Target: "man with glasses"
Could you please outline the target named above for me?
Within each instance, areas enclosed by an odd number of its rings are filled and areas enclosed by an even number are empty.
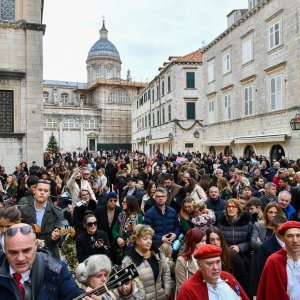
[[[281,208],[285,214],[288,221],[295,220],[298,218],[297,213],[293,206],[289,203],[291,203],[291,193],[287,191],[281,191],[278,196],[278,203]]]
[[[23,221],[28,224],[35,224],[39,225],[40,229],[40,233],[38,233],[38,238],[44,240],[46,248],[52,253],[53,257],[60,259],[59,250],[59,243],[60,235],[59,230],[62,226],[61,220],[65,220],[64,219],[61,208],[55,206],[49,198],[50,194],[50,182],[46,180],[40,180],[37,184],[35,193],[34,197],[34,201],[30,202],[25,205],[20,207],[21,212]]]
[[[53,258],[49,253],[42,251],[37,251],[37,242],[36,237],[32,229],[28,224],[20,223],[12,226],[4,232],[4,246],[5,254],[0,257],[0,299],[18,300],[41,299],[57,300],[59,299],[70,300],[84,293],[77,285],[71,274],[64,263]],[[84,299],[93,300],[89,296]]]
[[[158,187],[156,191],[154,196],[156,204],[153,206],[146,212],[143,224],[150,225],[154,229],[155,233],[153,236],[153,240],[158,247],[163,243],[172,243],[180,233],[180,229],[178,219],[178,215],[176,211],[170,206],[166,205],[167,197],[167,190],[162,187]]]

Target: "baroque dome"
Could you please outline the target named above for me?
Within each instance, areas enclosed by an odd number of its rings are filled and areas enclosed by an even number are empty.
[[[103,20],[103,25],[100,31],[100,38],[91,48],[88,54],[88,58],[96,56],[106,56],[115,57],[119,59],[120,61],[120,56],[118,51],[114,44],[109,41],[107,37],[108,32],[105,27],[104,21]]]

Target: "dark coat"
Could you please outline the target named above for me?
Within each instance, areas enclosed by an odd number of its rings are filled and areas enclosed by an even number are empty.
[[[146,212],[143,224],[149,225],[154,229],[155,233],[153,237],[154,242],[155,241],[161,241],[163,235],[167,234],[171,232],[176,234],[177,236],[180,234],[180,230],[177,212],[172,208],[170,206],[166,206],[165,214],[162,214],[162,212],[160,208],[156,204],[152,207]]]
[[[90,256],[90,255],[99,254],[104,254],[110,257],[111,251],[111,249],[107,234],[103,231],[98,229],[94,235],[89,235],[86,231],[80,235],[76,238],[76,244],[77,258],[80,263]],[[104,242],[104,247],[100,248],[95,247],[95,242],[101,238]]]
[[[281,246],[278,242],[274,233],[270,238],[263,242],[258,251],[257,262],[258,271],[259,279],[261,275],[266,262],[268,257],[282,248]]]
[[[29,299],[42,300],[55,300],[59,299],[70,300],[84,293],[84,291],[79,288],[71,274],[68,270],[64,262],[54,259],[49,253],[41,252],[37,252],[30,276],[33,295]],[[21,300],[22,298],[14,279],[10,276],[8,263],[4,254],[0,259],[0,299]],[[38,286],[42,286],[39,289]]]
[[[224,211],[226,202],[224,199],[212,200],[209,199],[205,201],[207,208],[213,210],[215,213],[216,219],[217,221],[219,217],[222,212]]]
[[[60,259],[59,248],[59,239],[54,242],[51,238],[51,234],[54,229],[63,227],[61,221],[65,220],[64,219],[63,214],[61,208],[57,207],[58,206],[53,205],[52,201],[48,201],[46,206],[46,210],[43,217],[41,227],[41,233],[36,235],[39,238],[45,240],[45,244],[47,248],[52,254],[54,258]],[[35,207],[34,206],[34,202],[30,202],[25,205],[20,207],[23,222],[29,224],[35,224],[37,223]]]
[[[297,212],[298,214],[300,210],[300,186],[299,184],[291,188],[290,192],[291,192],[292,197],[291,204],[295,209]]]
[[[98,230],[102,230],[105,231],[108,237],[111,246],[112,244],[113,246],[114,238],[113,240],[112,230],[117,220],[119,213],[123,210],[118,206],[115,207],[114,216],[112,222],[111,227],[109,227],[108,219],[107,206],[103,206],[101,207],[97,207],[96,211],[95,212],[95,216],[97,220]]]

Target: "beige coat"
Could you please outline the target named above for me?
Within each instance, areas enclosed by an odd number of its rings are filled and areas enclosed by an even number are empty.
[[[171,278],[170,270],[169,265],[166,261],[165,257],[160,251],[160,254],[154,254],[159,264],[159,274],[156,282],[154,282],[154,276],[150,265],[145,258],[142,263],[138,266],[136,268],[139,274],[139,279],[143,284],[146,295],[146,300],[167,300],[170,294],[171,294],[171,290],[173,286],[173,282]],[[123,263],[127,264],[134,263],[129,256],[124,256]]]
[[[196,261],[195,263],[191,257],[191,259],[187,261],[181,256],[180,256],[177,258],[175,270],[176,278],[176,290],[175,295],[177,296],[181,287],[185,281],[195,274],[198,270],[198,265],[197,267]]]

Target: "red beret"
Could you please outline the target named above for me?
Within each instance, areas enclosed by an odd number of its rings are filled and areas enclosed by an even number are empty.
[[[204,259],[221,256],[222,252],[222,250],[221,248],[211,244],[204,244],[206,245],[201,245],[198,249],[194,254],[195,259]]]
[[[299,228],[300,230],[300,222],[296,221],[288,221],[284,223],[279,226],[278,233],[282,235],[283,235],[286,230],[293,228]]]

